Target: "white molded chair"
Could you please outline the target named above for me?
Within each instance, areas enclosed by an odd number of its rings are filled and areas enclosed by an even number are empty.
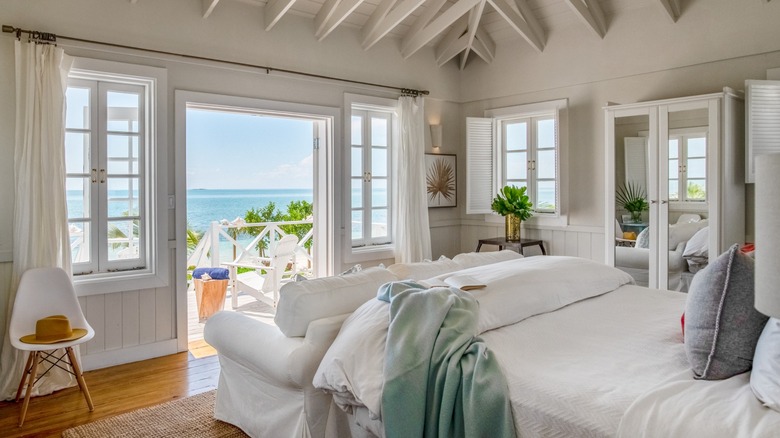
[[[238,307],[237,295],[239,289],[268,304],[275,307],[279,299],[279,291],[284,275],[292,276],[296,273],[295,252],[298,242],[297,236],[289,234],[282,237],[270,247],[271,256],[266,258],[254,257],[241,257],[233,262],[223,263],[230,270],[231,302],[233,308]],[[237,274],[237,267],[255,268],[255,272]],[[287,271],[286,266],[292,261],[292,271]],[[264,275],[259,271],[266,271]],[[267,294],[271,294],[270,298]]]
[[[19,427],[23,425],[29,401],[36,378],[39,364],[47,362],[52,365],[45,372],[57,366],[74,375],[85,398],[90,411],[95,410],[76,356],[72,347],[86,342],[94,338],[95,332],[86,320],[79,305],[72,282],[68,274],[60,268],[36,268],[25,271],[21,279],[16,295],[9,326],[10,342],[15,349],[29,352],[24,371],[16,396],[17,403],[26,382],[27,388],[20,416]],[[19,341],[22,337],[36,332],[36,321],[52,315],[63,315],[67,317],[72,327],[86,329],[87,333],[79,339],[47,344],[32,344]],[[58,357],[54,354],[60,349],[65,349],[65,353]],[[61,360],[67,367],[58,365]]]

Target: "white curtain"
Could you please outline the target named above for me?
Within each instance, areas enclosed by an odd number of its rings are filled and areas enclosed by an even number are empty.
[[[394,159],[396,166],[396,199],[397,213],[395,217],[395,258],[398,263],[416,262],[431,258],[431,245],[425,181],[424,148],[424,98],[403,96],[399,99],[400,119],[399,140]]]
[[[52,45],[20,41],[15,41],[16,116],[14,161],[15,165],[15,182],[13,268],[10,294],[8,300],[0,362],[0,396],[6,399],[14,397],[24,368],[25,356],[10,345],[7,330],[18,284],[22,274],[29,268],[58,266],[71,273],[65,181],[64,119],[65,113],[65,94],[71,61],[63,50]],[[38,380],[32,395],[42,395],[77,384],[74,377],[55,367],[45,378]]]

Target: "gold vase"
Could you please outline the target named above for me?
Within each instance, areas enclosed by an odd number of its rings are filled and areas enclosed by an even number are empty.
[[[505,216],[505,233],[507,241],[521,241],[521,221],[520,217],[515,215],[510,214]]]

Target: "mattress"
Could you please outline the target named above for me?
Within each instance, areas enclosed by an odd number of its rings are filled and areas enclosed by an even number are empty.
[[[689,369],[683,346],[680,318],[685,306],[685,294],[626,285],[608,294],[578,302],[553,312],[529,318],[519,323],[488,332],[482,335],[502,365],[510,387],[510,395],[519,437],[614,437],[623,415],[635,399],[671,377]]]

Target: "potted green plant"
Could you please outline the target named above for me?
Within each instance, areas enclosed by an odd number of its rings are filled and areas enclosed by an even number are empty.
[[[620,206],[631,214],[631,220],[636,223],[641,222],[641,216],[642,212],[648,210],[649,206],[644,189],[643,189],[637,184],[629,182],[619,187],[616,193],[616,201]]]
[[[505,217],[506,226],[505,231],[507,241],[520,241],[520,228],[521,222],[531,217],[533,213],[533,205],[526,193],[527,187],[517,187],[513,185],[508,185],[501,188],[496,197],[492,200],[491,209],[495,212]]]

